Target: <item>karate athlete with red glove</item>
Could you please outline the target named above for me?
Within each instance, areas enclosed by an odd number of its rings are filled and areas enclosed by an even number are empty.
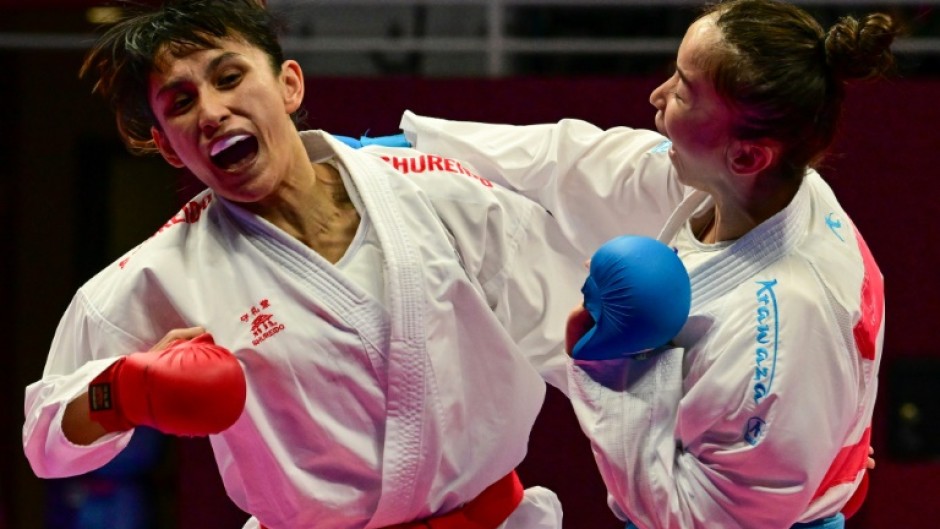
[[[548,380],[563,387],[567,381],[564,329],[568,310],[577,303],[585,257],[564,240],[553,217],[543,207],[479,176],[475,168],[457,160],[389,146],[385,153],[355,150],[321,130],[299,130],[293,118],[304,102],[305,77],[298,62],[283,57],[272,15],[253,0],[175,0],[159,7],[145,7],[105,30],[84,64],[99,90],[114,104],[123,140],[142,152],[159,153],[171,166],[191,171],[206,187],[154,234],[81,285],[59,322],[42,377],[25,388],[23,450],[38,477],[68,477],[100,468],[124,449],[136,424],[152,424],[170,433],[208,435],[222,482],[232,502],[250,515],[246,529],[360,529],[441,527],[459,529],[561,529],[563,516],[557,495],[542,486],[523,487],[515,473],[528,448],[530,431],[541,409]],[[230,372],[230,355],[190,355],[156,344],[171,330],[201,326],[235,355],[245,374],[244,411],[238,414],[240,399],[226,397],[207,370]],[[175,392],[186,392],[195,409],[180,412]],[[210,345],[194,331],[179,337]]]

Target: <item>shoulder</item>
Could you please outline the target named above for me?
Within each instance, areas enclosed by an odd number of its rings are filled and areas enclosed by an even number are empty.
[[[424,198],[437,215],[449,225],[460,224],[480,225],[499,218],[503,223],[513,224],[527,218],[534,212],[544,209],[533,201],[486,178],[471,164],[462,160],[403,148],[370,147],[362,149],[363,153],[374,157],[388,167],[393,188],[413,189]]]
[[[882,314],[884,299],[882,276],[875,260],[857,229],[829,188],[816,173],[809,173],[806,183],[809,203],[798,243],[786,254],[765,266],[736,288],[721,308],[730,321],[739,320],[744,330],[751,318],[773,322],[790,343],[815,343],[825,338],[840,348],[851,348],[856,324],[867,314],[873,316]],[[877,322],[871,332],[878,333]],[[881,317],[871,319],[880,323]]]
[[[433,195],[461,195],[468,192],[472,195],[484,195],[495,186],[493,182],[481,176],[471,164],[454,158],[426,153],[414,149],[374,146],[362,148],[361,152],[385,162],[393,172],[406,176],[408,180]]]
[[[835,303],[850,309],[859,305],[865,284],[874,280],[880,284],[881,272],[876,261],[862,235],[848,214],[842,207],[829,186],[813,171],[806,176],[812,202],[812,211],[807,235],[799,249],[800,255],[811,267]]]
[[[132,295],[146,286],[148,281],[154,277],[167,274],[180,273],[187,260],[185,256],[189,247],[205,236],[206,232],[212,231],[212,214],[218,214],[220,207],[211,190],[204,190],[185,203],[181,209],[159,226],[151,236],[134,247],[100,271],[83,285],[81,291],[90,303],[97,307],[102,307],[114,301]]]
[[[794,203],[788,210],[787,215],[759,235],[764,239],[750,241],[753,248],[782,245],[786,250],[771,262],[763,263],[749,281],[736,288],[736,297],[769,285],[778,298],[784,298],[810,312],[835,306],[844,307],[857,306],[866,275],[880,275],[875,262],[857,229],[828,186],[815,172],[809,172]]]
[[[473,165],[461,160],[404,148],[367,147],[362,149],[363,153],[374,157],[389,167],[393,189],[402,191],[398,194],[399,200],[405,200],[410,189],[441,223],[464,260],[464,265],[471,269],[480,269],[483,276],[493,275],[511,262],[526,236],[537,237],[555,224],[553,218],[541,205],[482,176]]]

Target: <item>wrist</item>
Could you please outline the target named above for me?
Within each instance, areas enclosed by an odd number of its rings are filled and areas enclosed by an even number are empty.
[[[106,432],[116,432],[129,430],[137,426],[126,418],[123,412],[119,395],[119,378],[127,357],[122,357],[93,379],[88,388],[88,406],[90,419],[103,427]]]
[[[84,446],[90,445],[109,432],[100,424],[90,418],[89,407],[89,396],[87,392],[77,397],[66,405],[61,424],[63,434],[72,444]]]

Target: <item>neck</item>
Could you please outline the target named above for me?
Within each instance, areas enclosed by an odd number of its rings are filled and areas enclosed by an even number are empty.
[[[693,228],[699,240],[705,243],[713,243],[739,239],[766,220],[787,207],[799,189],[800,179],[782,183],[771,176],[758,179],[762,185],[754,185],[744,193],[717,193],[712,195],[715,201],[714,212],[701,218]]]
[[[314,163],[309,165],[310,170],[304,177],[285,183],[275,202],[257,213],[309,247],[334,264],[344,255],[358,228],[360,217],[350,198],[339,172],[329,164]]]

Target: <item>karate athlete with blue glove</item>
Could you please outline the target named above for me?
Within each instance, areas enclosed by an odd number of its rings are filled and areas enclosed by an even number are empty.
[[[611,238],[626,233],[654,237],[674,248],[690,274],[692,296],[689,318],[671,344],[650,354],[596,361],[576,361],[570,372],[570,397],[581,425],[591,440],[613,512],[639,529],[783,529],[792,526],[838,528],[857,507],[864,488],[884,331],[884,283],[870,248],[815,168],[835,136],[847,81],[877,77],[890,70],[894,60],[889,48],[898,30],[890,16],[877,13],[860,18],[846,17],[825,31],[806,11],[776,0],[731,0],[709,6],[689,28],[679,48],[675,74],[650,94],[658,132],[620,127],[603,130],[577,119],[542,125],[518,126],[449,121],[406,113],[400,123],[407,140],[422,151],[469,160],[482,174],[541,203],[559,222],[565,235],[586,257]]]

